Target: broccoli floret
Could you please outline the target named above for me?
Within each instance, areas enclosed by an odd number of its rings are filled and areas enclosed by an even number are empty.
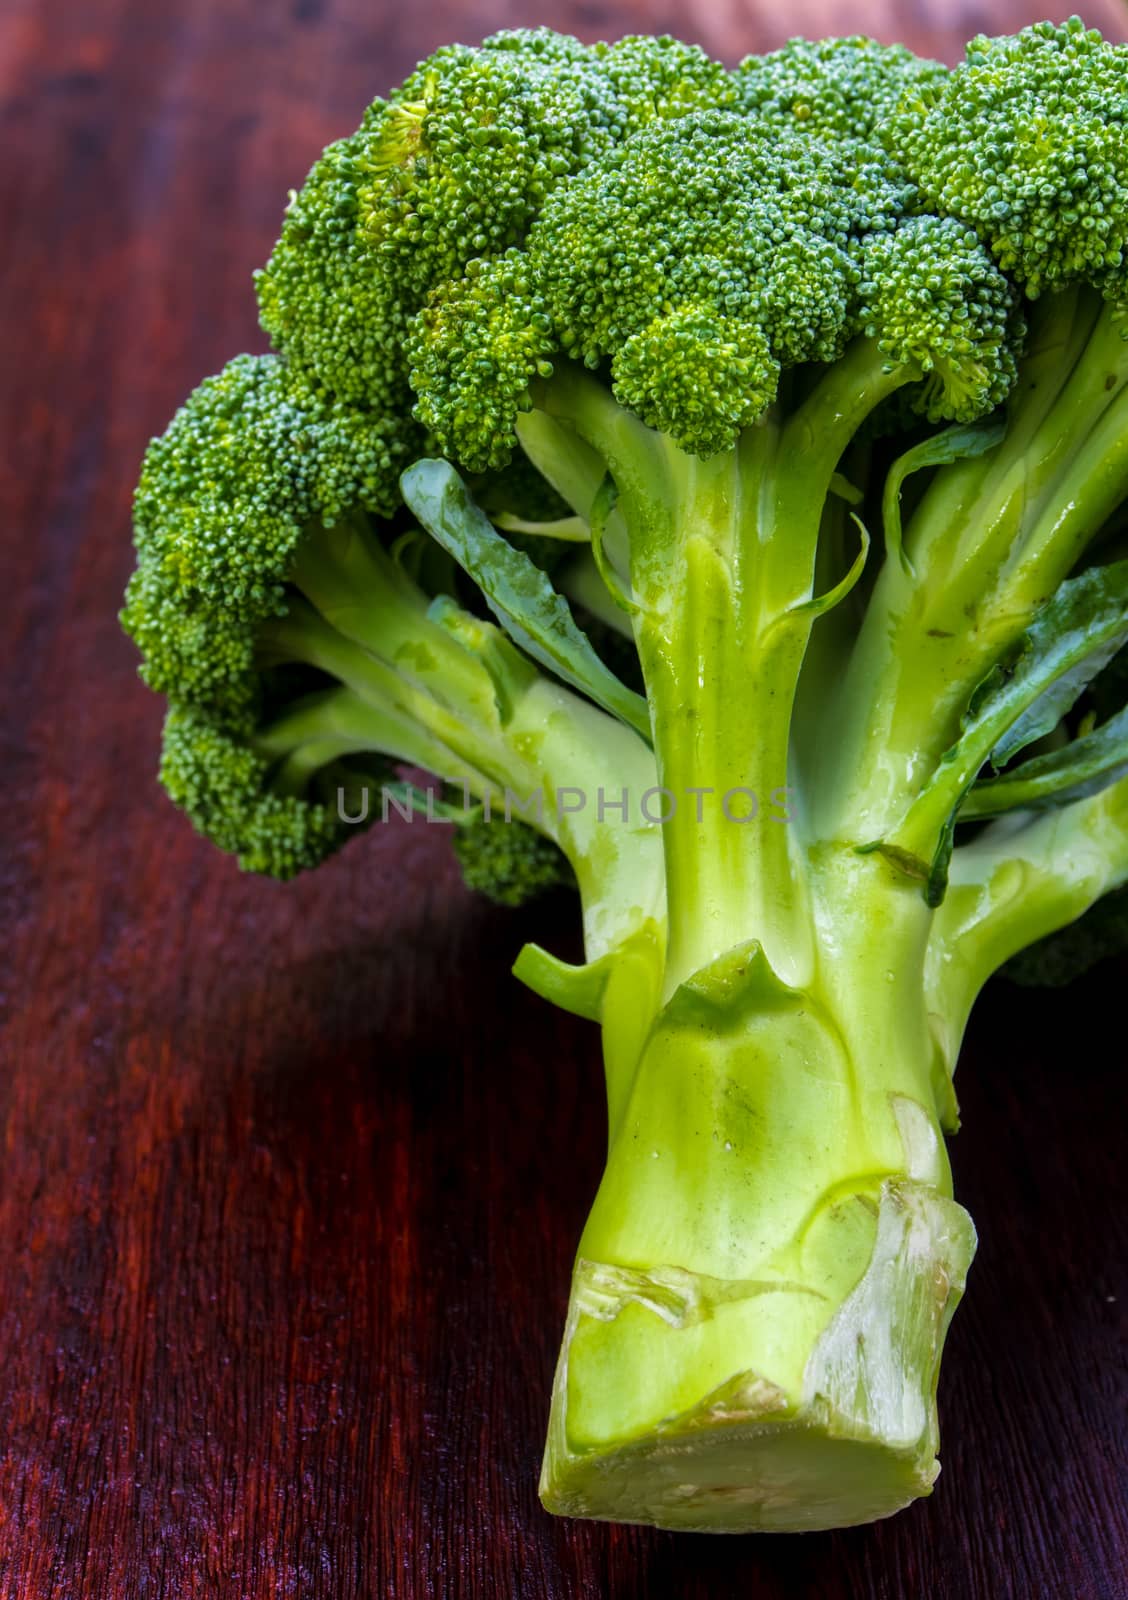
[[[1025,332],[1013,287],[987,257],[974,232],[949,218],[909,217],[892,232],[871,234],[862,249],[861,317],[867,332],[892,361],[915,363],[926,377],[919,394],[914,393],[914,407],[933,421],[975,421],[1005,401],[1017,378],[1016,350]]]
[[[958,72],[914,84],[887,125],[887,141],[920,186],[923,202],[976,228],[1002,267],[1034,297],[1077,281],[1095,284],[1112,298],[1123,297],[1123,258],[1128,229],[1128,144],[1125,139],[1128,47],[1108,45],[1076,17],[1063,24],[1038,23],[1009,38],[978,37],[968,46],[966,63]]]
[[[865,36],[812,41],[796,38],[775,53],[745,58],[734,75],[740,108],[756,119],[764,119],[797,133],[825,138],[835,144],[843,140],[872,140],[878,126],[910,90],[922,91],[942,83],[948,71],[941,63],[920,59],[903,45],[884,46]]]
[[[256,276],[261,322],[277,350],[335,394],[406,419],[411,411],[401,350],[407,319],[414,306],[406,299],[396,277],[371,250],[360,228],[360,199],[372,182],[385,182],[384,121],[390,112],[383,102],[375,102],[358,133],[327,148],[299,193],[292,195],[280,239],[267,266]]]
[[[145,656],[144,677],[151,687],[176,699],[239,714],[254,706],[256,673],[252,633],[255,623],[286,613],[286,582],[305,529],[317,519],[330,528],[355,508],[379,516],[397,504],[397,476],[405,462],[404,426],[400,418],[371,415],[336,402],[274,356],[234,358],[220,375],[204,381],[147,451],[133,507],[138,566],[127,591],[123,622]]]
[[[394,511],[402,446],[393,423],[328,395],[276,357],[240,357],[195,391],[147,453],[134,505],[138,566],[129,586],[121,621],[144,655],[144,679],[170,699],[160,774],[166,790],[200,830],[250,869],[287,878],[339,848],[359,825],[384,815],[383,786],[395,782],[397,765],[421,766],[464,785],[480,798],[538,790],[551,759],[527,760],[525,723],[569,706],[568,692],[545,681],[492,625],[454,603],[454,565]],[[495,847],[496,896],[511,901],[520,849],[515,833],[511,862]],[[525,843],[525,888],[550,880],[546,860]],[[490,856],[467,848],[475,888],[491,889]],[[510,474],[513,493],[530,496],[537,476],[531,467]],[[421,585],[436,576],[446,586],[431,594]],[[552,838],[561,832],[550,812],[544,824]],[[604,747],[615,747],[617,725],[610,726]]]
[[[462,271],[470,259],[498,252],[521,240],[549,191],[607,149],[625,130],[624,108],[586,50],[574,39],[542,29],[498,34],[479,50],[453,45],[425,61],[394,96],[383,118],[384,165],[361,199],[361,226],[375,255],[403,281],[405,294],[417,305],[432,286]]]
[[[937,1362],[976,1245],[971,1219],[955,1201],[942,1137],[957,1121],[952,1075],[973,1000],[995,971],[1059,976],[1128,927],[1128,567],[1121,542],[1128,484],[1126,51],[1073,22],[975,42],[954,71],[864,38],[792,43],[731,73],[690,45],[638,37],[589,47],[543,28],[438,51],[324,155],[291,207],[257,292],[276,356],[240,359],[197,391],[146,457],[136,503],[138,566],[123,613],[151,685],[169,698],[162,780],[199,828],[250,868],[283,876],[314,865],[393,800],[428,809],[411,770],[434,774],[467,881],[508,905],[560,882],[576,885],[587,961],[572,967],[529,945],[515,969],[545,999],[602,1024],[609,1131],[608,1165],[580,1245],[540,1487],[551,1510],[692,1529],[809,1528],[872,1520],[928,1492],[935,1475]]]
[[[465,884],[500,905],[512,907],[521,905],[556,887],[575,885],[575,878],[564,855],[554,843],[522,822],[500,818],[478,818],[458,828],[454,836],[454,848]]]
[[[906,195],[874,166],[856,171],[852,155],[726,112],[710,110],[646,128],[550,196],[523,252],[513,250],[438,294],[414,324],[409,343],[419,415],[449,453],[472,466],[501,464],[514,446],[517,417],[530,408],[532,384],[549,377],[557,350],[594,368],[609,360],[612,392],[624,407],[692,453],[707,456],[726,448],[772,404],[784,367],[835,360],[861,326],[878,339],[879,353],[904,367],[902,382],[929,373],[930,415],[969,418],[1004,399],[1016,373],[1011,347],[1020,335],[1014,292],[967,228],[939,219],[899,219]]]
[[[195,705],[173,703],[165,719],[159,776],[170,799],[186,813],[197,829],[220,848],[236,855],[245,869],[285,879],[314,866],[338,848],[347,837],[347,826],[330,806],[306,794],[288,792],[272,783],[272,759],[256,749],[252,725],[248,718],[241,725],[210,716]]]
[[[534,377],[551,375],[552,325],[547,311],[532,282],[525,257],[514,249],[440,288],[412,324],[408,345],[411,381],[417,397],[416,414],[445,450],[473,472],[504,468],[510,462],[516,441],[514,429],[517,414],[530,408],[530,385]]]
[[[596,43],[590,55],[612,88],[617,100],[626,113],[625,131],[631,134],[654,122],[680,117],[696,110],[729,107],[737,98],[734,83],[722,64],[708,57],[700,48],[666,36],[631,35],[610,44]]]
[[[573,38],[543,28],[500,32],[476,49],[455,45],[436,52],[387,100],[375,100],[356,134],[329,147],[290,206],[280,241],[257,283],[262,323],[277,349],[343,397],[407,412],[404,326],[429,296],[476,263],[522,242],[551,191],[641,126],[733,98],[731,77],[700,51],[665,38],[629,38],[589,51]]]
[[[610,358],[613,392],[627,408],[695,454],[708,455],[726,447],[771,404],[783,363],[836,359],[848,335],[853,240],[895,212],[896,194],[856,194],[844,186],[837,162],[820,162],[808,141],[759,136],[744,117],[711,110],[645,130],[553,198],[529,238],[529,262],[564,352],[592,367]]]

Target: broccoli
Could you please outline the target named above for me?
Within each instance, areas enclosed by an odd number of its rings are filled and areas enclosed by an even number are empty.
[[[928,1493],[939,1469],[935,1398],[942,1344],[976,1247],[972,1220],[954,1198],[943,1136],[959,1125],[952,1076],[974,998],[997,969],[1056,978],[1123,938],[1128,867],[1128,561],[1121,556],[1128,483],[1128,152],[1123,141],[1128,54],[1073,21],[973,43],[954,71],[864,38],[793,43],[729,72],[693,47],[646,36],[591,47],[541,28],[438,51],[316,164],[256,285],[274,355],[238,358],[195,392],[147,454],[136,499],[137,564],[122,617],[168,707],[161,780],[198,828],[248,868],[282,877],[313,866],[392,805],[441,808],[468,882],[510,905],[561,882],[578,890],[587,959],[577,967],[529,944],[514,969],[544,999],[602,1025],[609,1135],[607,1166],[580,1243],[551,1409],[540,1495],[553,1512],[703,1530],[807,1529],[867,1522]]]

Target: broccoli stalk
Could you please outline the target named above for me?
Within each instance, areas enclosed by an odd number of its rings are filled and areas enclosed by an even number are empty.
[[[928,1492],[938,1472],[936,1394],[942,1344],[976,1245],[972,1221],[954,1199],[943,1137],[958,1126],[952,1075],[974,997],[996,969],[1128,883],[1128,720],[1121,673],[1128,636],[1128,561],[1110,559],[1128,486],[1124,290],[1128,173],[1121,135],[1124,56],[1075,22],[974,44],[957,72],[860,39],[793,44],[730,72],[670,39],[586,47],[542,29],[439,52],[316,166],[258,283],[263,320],[281,356],[239,359],[196,391],[145,460],[136,513],[139,562],[124,612],[152,686],[170,696],[162,779],[199,828],[253,869],[286,876],[323,858],[349,835],[339,802],[411,764],[464,791],[458,849],[468,880],[509,903],[570,872],[582,902],[586,962],[576,967],[527,945],[514,969],[538,994],[602,1026],[609,1136],[607,1167],[579,1247],[540,1488],[550,1510],[687,1529],[818,1528],[872,1520]]]
[[[937,1472],[935,1392],[942,1344],[975,1248],[974,1228],[953,1195],[942,1135],[958,1126],[951,1077],[973,996],[1012,948],[1077,916],[1128,869],[1128,793],[1123,782],[1006,841],[997,867],[986,839],[958,854],[958,880],[940,918],[893,848],[864,851],[879,799],[892,817],[915,793],[911,762],[897,777],[864,746],[852,778],[854,819],[830,828],[844,768],[795,784],[786,824],[746,813],[789,787],[799,677],[826,599],[812,596],[820,528],[836,465],[869,410],[917,369],[892,367],[863,340],[789,413],[770,416],[704,462],[639,423],[597,380],[566,364],[534,391],[539,406],[517,429],[540,468],[590,513],[605,473],[615,482],[635,635],[643,669],[664,809],[665,939],[655,927],[572,973],[534,948],[524,951],[515,971],[550,1001],[603,1022],[609,1120],[608,1166],[579,1248],[542,1479],[544,1503],[558,1512],[704,1529],[837,1526],[883,1515],[927,1491]],[[426,527],[443,536],[434,508],[452,473],[436,461],[405,474],[404,497]],[[889,707],[920,753],[936,741],[936,706]],[[589,918],[593,895],[612,904],[618,889],[573,855]],[[998,627],[1021,629],[1009,590],[1000,600]],[[1026,881],[1016,904],[1012,878],[1024,860]],[[886,710],[879,691],[867,703],[876,719]],[[820,720],[829,731],[840,712],[828,704]]]
[[[1006,436],[994,449],[936,474],[899,544],[899,558],[885,563],[836,701],[838,735],[827,751],[825,827],[838,827],[840,819],[907,852],[921,855],[960,797],[960,772],[953,770],[901,821],[895,813],[905,802],[905,785],[897,777],[909,766],[937,760],[956,735],[959,716],[980,679],[1060,586],[1128,491],[1128,330],[1120,310],[1093,292],[1072,287],[1036,301],[1021,377],[1008,407]],[[914,655],[911,678],[902,671],[909,651]]]
[[[886,861],[809,830],[805,788],[785,822],[767,811],[788,786],[794,704],[806,648],[820,608],[811,591],[819,530],[831,478],[853,430],[884,395],[917,373],[889,369],[879,351],[862,340],[790,414],[745,431],[736,446],[702,462],[641,425],[595,380],[568,369],[547,383],[543,403],[613,474],[628,549],[636,637],[651,711],[658,776],[674,814],[661,826],[666,875],[666,939],[625,953],[630,977],[613,981],[606,961],[598,1015],[610,1029],[606,1052],[611,1131],[607,1170],[580,1245],[541,1488],[551,1509],[692,1527],[831,1525],[878,1516],[924,1491],[935,1471],[934,1390],[941,1343],[975,1244],[969,1218],[953,1201],[939,1124],[952,1121],[949,1079],[933,1045],[923,979],[930,916],[919,895]],[[526,955],[517,972],[538,987],[536,961]],[[539,458],[543,470],[562,483],[561,461]],[[554,971],[548,997],[567,1003]],[[620,1016],[629,1008],[634,1026],[625,1041]]]
[[[571,975],[530,949],[515,970],[548,999],[603,1022],[610,1130],[607,1169],[579,1248],[542,1479],[544,1502],[555,1511],[701,1529],[838,1526],[883,1515],[926,1491],[937,1473],[935,1392],[942,1344],[975,1248],[974,1227],[954,1198],[941,1134],[958,1126],[951,1076],[974,995],[1013,949],[1076,917],[1128,871],[1128,781],[998,838],[990,831],[956,853],[952,889],[938,912],[920,891],[947,814],[936,812],[918,873],[908,872],[895,845],[865,851],[872,835],[913,809],[917,762],[939,761],[978,679],[1072,565],[1085,536],[1068,476],[1026,516],[1039,560],[1016,562],[1021,578],[984,597],[973,634],[964,622],[936,643],[962,671],[946,726],[938,688],[891,666],[884,682],[867,660],[866,739],[851,753],[841,706],[831,698],[819,717],[833,762],[800,777],[788,823],[733,821],[792,778],[796,693],[821,604],[812,595],[818,538],[834,469],[868,410],[913,370],[890,370],[863,340],[788,414],[746,431],[733,449],[700,462],[626,414],[597,380],[567,366],[535,392],[549,430],[534,415],[517,430],[552,481],[571,484],[580,511],[603,471],[613,474],[630,563],[632,617],[651,710],[657,773],[674,813],[663,824],[666,944],[654,935]],[[859,653],[877,617],[889,657],[903,665],[908,647],[889,622],[925,634],[886,594],[944,596],[945,580],[888,563],[867,609]],[[958,496],[971,519],[1015,464],[1008,444],[949,471],[984,480],[983,501]],[[430,463],[405,475],[406,500],[429,523],[425,482],[450,470]],[[887,721],[905,741],[904,759],[878,736]],[[1043,519],[1062,530],[1041,556]],[[1097,486],[1088,533],[1105,517]]]

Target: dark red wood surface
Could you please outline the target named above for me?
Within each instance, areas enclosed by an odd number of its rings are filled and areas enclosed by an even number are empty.
[[[962,37],[1031,20],[1023,0],[768,6],[751,0],[408,3],[404,0],[6,0],[0,10],[0,535],[4,544],[2,930],[4,1027],[0,1076],[0,1595],[5,1600],[355,1600],[813,1596],[821,1600],[1117,1600],[1128,1593],[1128,1475],[1125,1403],[1124,969],[1105,970],[1064,996],[993,989],[975,1016],[960,1074],[965,1126],[953,1149],[958,1185],[982,1232],[968,1297],[955,1320],[941,1391],[944,1471],[933,1499],[876,1528],[801,1538],[707,1539],[566,1523],[542,1514],[534,1490],[572,1252],[598,1177],[604,1131],[596,1033],[520,991],[507,967],[525,937],[576,947],[566,899],[517,916],[494,911],[460,888],[440,829],[377,828],[316,875],[288,888],[246,877],[194,836],[152,781],[160,713],[114,620],[130,560],[128,503],[140,451],[188,387],[240,348],[261,348],[248,276],[274,239],[285,198],[327,140],[353,128],[365,103],[441,42],[542,20],[592,38],[638,29],[679,31],[732,58],[795,33],[868,30],[953,57]],[[1117,0],[1094,0],[1086,16],[1113,32],[1128,21]]]

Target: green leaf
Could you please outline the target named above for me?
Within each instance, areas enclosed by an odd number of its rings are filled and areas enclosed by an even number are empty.
[[[1042,810],[1062,806],[1097,793],[1128,774],[1128,707],[1101,727],[1048,754],[1031,759],[1001,777],[974,784],[959,812],[960,821],[989,817],[1017,809]]]
[[[417,462],[400,477],[404,500],[426,529],[478,585],[489,606],[506,632],[528,655],[650,741],[650,722],[647,702],[624,685],[606,666],[574,620],[570,607],[545,574],[527,555],[511,546],[474,502],[458,473],[445,460],[427,459]]]
[[[954,809],[944,824],[929,870],[924,892],[925,903],[932,909],[938,908],[943,902],[946,895],[952,854],[954,848],[957,813]]]
[[[1128,561],[1091,569],[1064,583],[1033,619],[1008,660],[994,667],[972,694],[959,739],[944,755],[931,779],[885,844],[919,857],[932,857],[925,897],[936,906],[944,897],[954,824],[1019,808],[1064,804],[1100,789],[1120,776],[1116,727],[1119,719],[996,780],[977,781],[986,762],[998,772],[1014,755],[1054,730],[1079,697],[1128,640]]]
[[[1128,641],[1128,560],[1106,567],[1095,567],[1066,583],[1033,621],[1025,636],[1023,653],[1005,687],[1011,698],[1023,694],[1031,681],[1047,681],[1047,687],[1007,729],[991,750],[992,765],[998,770],[1029,745],[1052,731],[1088,686]],[[994,698],[979,709],[989,714]]]
[[[848,597],[862,576],[871,546],[870,534],[856,512],[851,512],[850,517],[860,532],[860,550],[849,570],[837,584],[824,594],[792,606],[782,614],[785,618],[806,614],[818,617],[828,612]]]
[[[1006,420],[996,418],[969,424],[958,424],[928,438],[902,455],[891,467],[885,485],[883,501],[883,519],[887,554],[890,560],[897,559],[908,576],[916,575],[904,548],[900,503],[903,484],[909,476],[927,467],[948,465],[956,461],[981,456],[1000,442],[1006,431]]]
[[[997,771],[1020,751],[1052,731],[1088,685],[1128,639],[1128,561],[1092,569],[1065,583],[1035,616],[1008,662],[995,667],[973,692],[958,741],[945,755],[929,787],[962,795],[971,787],[987,760]]]

